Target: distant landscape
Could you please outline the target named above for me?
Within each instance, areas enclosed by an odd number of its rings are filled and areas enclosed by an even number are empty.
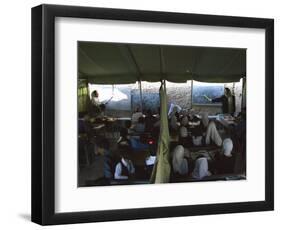
[[[126,111],[130,112],[135,110],[137,106],[140,107],[140,95],[139,90],[137,85],[131,84],[126,85],[115,85],[113,89],[111,85],[90,85],[90,93],[94,90],[98,90],[100,97],[100,101],[107,104],[107,110],[113,111],[118,110]],[[168,108],[172,102],[173,103],[178,105],[183,108],[191,108],[191,102],[190,100],[191,96],[191,85],[186,83],[187,84],[179,84],[169,85],[167,88],[168,104]],[[214,98],[222,96],[224,91],[224,85],[193,85],[193,104],[212,104],[202,95],[206,95],[210,98]],[[142,87],[143,99],[143,110],[151,109],[155,114],[160,105],[159,90],[159,85],[148,83],[143,83]]]

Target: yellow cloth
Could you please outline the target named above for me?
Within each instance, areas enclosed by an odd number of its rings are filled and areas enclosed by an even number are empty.
[[[161,107],[160,114],[160,133],[158,143],[157,153],[157,157],[156,162],[154,166],[150,181],[153,183],[168,183],[170,179],[170,172],[171,170],[169,160],[169,146],[170,140],[168,124],[167,105],[167,99],[165,82],[163,81],[160,88],[160,109]]]

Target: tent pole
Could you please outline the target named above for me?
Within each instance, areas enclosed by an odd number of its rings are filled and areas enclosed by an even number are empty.
[[[241,108],[241,112],[242,110],[242,109],[246,107],[246,98],[245,89],[246,81],[246,77],[243,77],[242,80],[242,93]]]
[[[163,84],[165,91],[165,92],[167,96],[166,89],[166,80],[164,78],[163,83]]]
[[[191,100],[191,110],[193,106],[193,78],[191,81],[191,98],[190,96]]]
[[[140,80],[138,81],[139,85],[140,95],[140,101],[141,111],[143,114],[143,100],[142,89],[142,85]]]

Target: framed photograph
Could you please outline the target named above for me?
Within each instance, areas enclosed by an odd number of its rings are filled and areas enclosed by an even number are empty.
[[[164,12],[54,5],[40,5],[32,9],[32,221],[44,225],[200,215],[274,210],[274,20],[270,19]]]

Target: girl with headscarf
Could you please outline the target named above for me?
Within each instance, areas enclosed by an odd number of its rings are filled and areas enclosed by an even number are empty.
[[[174,113],[171,117],[170,122],[170,126],[173,131],[174,131],[178,130],[179,127],[177,118],[175,114]]]
[[[183,147],[188,147],[192,145],[192,139],[190,135],[189,136],[188,131],[186,127],[185,126],[181,126],[179,130],[179,144],[185,146]]]
[[[175,114],[175,113],[179,113],[182,109],[180,106],[173,103],[171,103],[168,113],[168,117],[171,118],[171,116]]]
[[[185,128],[188,124],[188,118],[186,114],[185,117],[184,115],[181,119],[181,122],[180,122],[182,126],[185,126]]]
[[[230,138],[226,138],[223,142],[222,146],[222,150],[220,154],[217,155],[216,164],[216,169],[219,174],[226,174],[233,173],[234,171],[235,158],[234,157],[232,154],[233,144],[232,140]]]
[[[201,180],[202,179],[207,176],[210,176],[211,174],[209,170],[208,169],[208,162],[207,158],[203,157],[201,157],[196,160],[194,169],[192,173],[192,177],[195,179]]]
[[[172,159],[173,169],[174,173],[181,175],[187,175],[188,173],[188,163],[187,159],[184,158],[185,153],[184,152],[184,147],[181,145],[177,145],[179,146],[176,146],[173,152],[173,161]]]
[[[137,124],[140,117],[143,117],[143,114],[140,110],[138,106],[135,111],[132,115],[131,122],[132,126],[133,126]]]
[[[201,119],[203,124],[205,128],[208,126],[209,122],[208,113],[207,112],[203,112],[201,116]]]
[[[206,134],[205,143],[207,145],[211,144],[211,142],[215,143],[217,146],[221,146],[222,144],[222,140],[219,133],[218,132],[215,124],[214,121],[209,122],[208,114],[209,113],[206,112],[202,113],[202,119],[201,117],[202,123],[203,125],[206,130]]]
[[[180,138],[184,138],[183,139],[188,137],[188,132],[186,127],[185,126],[181,126],[179,130]]]
[[[188,116],[188,128],[191,134],[191,139],[194,146],[201,146],[202,144],[202,139],[204,128],[200,119],[196,114],[194,109],[190,109]]]

